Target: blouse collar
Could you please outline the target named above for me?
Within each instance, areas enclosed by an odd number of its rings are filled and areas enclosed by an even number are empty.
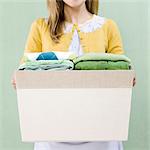
[[[76,25],[80,27],[83,26],[89,22],[90,22],[94,19],[96,15],[94,14],[93,13],[92,17],[83,23],[81,24],[73,23],[69,23],[71,22],[65,21],[66,26],[67,25],[72,25],[70,26]]]
[[[76,23],[72,24],[74,23],[65,22],[64,34],[65,33],[70,32],[74,32],[75,29],[77,29],[77,31],[86,32],[91,32],[102,26],[105,22],[106,18],[104,17],[102,17],[98,15],[93,14],[93,17],[85,22],[81,24],[74,24]]]
[[[81,24],[75,24],[65,21],[65,24],[64,33],[70,32],[74,32],[75,29],[77,29],[77,31],[86,32],[86,33],[88,32],[92,32],[98,28],[103,27],[101,26],[105,23],[106,19],[107,18],[94,14],[93,14],[92,18],[88,19],[88,20]],[[48,18],[46,18],[45,20],[47,23],[48,19]]]

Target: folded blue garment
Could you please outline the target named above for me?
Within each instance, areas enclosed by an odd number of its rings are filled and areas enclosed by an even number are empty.
[[[58,60],[58,59],[54,52],[45,52],[43,53],[42,53],[38,56],[36,60]]]

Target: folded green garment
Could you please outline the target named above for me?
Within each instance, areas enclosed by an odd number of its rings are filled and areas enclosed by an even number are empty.
[[[64,70],[71,69],[71,71],[74,67],[74,65],[72,61],[68,60],[40,60],[36,61],[29,61],[22,64],[18,67],[18,70]]]
[[[102,70],[106,69],[108,65],[107,66],[107,61],[84,61],[82,62],[78,62],[75,66],[75,70]]]
[[[129,62],[121,61],[112,62],[114,61],[108,61],[108,68],[106,69],[111,70],[120,70],[118,69],[123,70],[130,70],[131,68],[131,64]]]
[[[117,62],[109,61],[82,61],[84,62],[80,62],[75,65],[75,70],[117,70],[121,69],[120,70],[124,69],[125,70],[129,70],[130,68],[130,64],[128,62],[122,61],[115,61]]]
[[[91,60],[102,61],[124,61],[130,63],[131,63],[131,61],[127,56],[120,54],[103,53],[97,53],[91,52],[89,53],[85,53],[85,54],[78,57],[74,59],[73,60],[73,61],[76,65],[78,62]]]

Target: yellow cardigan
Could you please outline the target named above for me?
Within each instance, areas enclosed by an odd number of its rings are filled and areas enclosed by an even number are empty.
[[[84,32],[80,31],[77,24],[73,24],[73,28],[77,28],[77,30],[79,34],[80,40],[82,47],[84,53],[91,52],[102,52],[118,54],[123,54],[124,52],[120,32],[116,23],[114,20],[106,18],[106,20],[104,24],[103,25],[92,32]],[[54,43],[50,37],[49,33],[49,29],[47,24],[45,20],[45,18],[39,18],[35,20],[34,20],[31,26],[26,43],[24,52],[40,52],[57,51],[61,51],[65,52],[68,51],[69,46],[71,42],[73,36],[73,32],[69,32],[65,33],[61,36],[60,41],[58,44]]]

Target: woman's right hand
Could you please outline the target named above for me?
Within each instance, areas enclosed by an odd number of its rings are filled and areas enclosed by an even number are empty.
[[[11,79],[11,83],[14,89],[16,90],[16,83],[15,74],[14,72]]]

